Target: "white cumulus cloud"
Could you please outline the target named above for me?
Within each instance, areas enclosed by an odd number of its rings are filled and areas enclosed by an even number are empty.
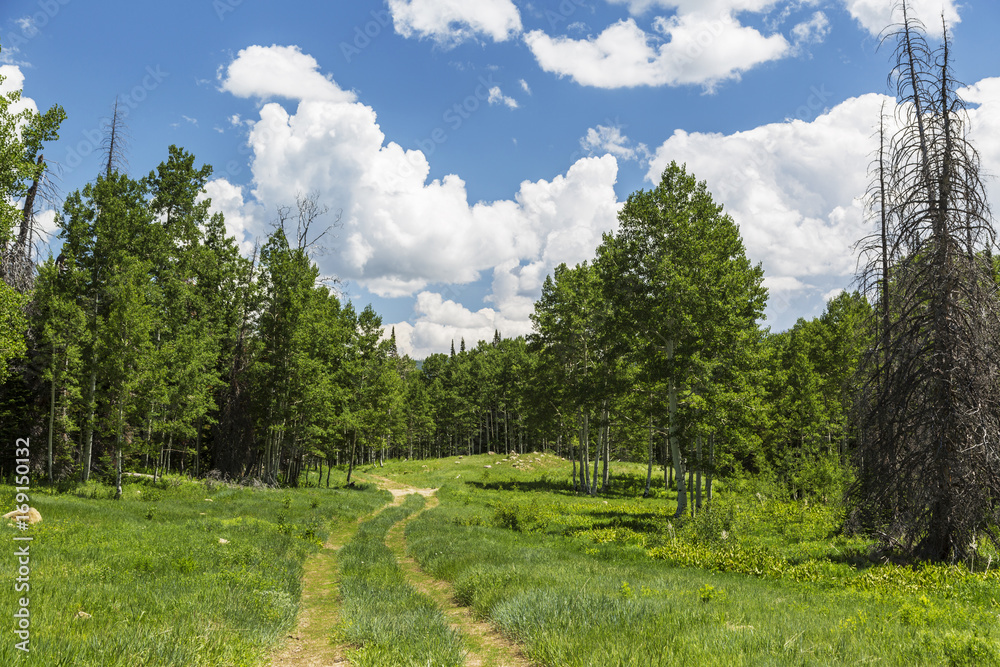
[[[561,261],[582,261],[591,257],[604,232],[614,228],[619,204],[614,189],[619,165],[612,155],[582,158],[551,180],[524,181],[511,199],[470,203],[463,179],[454,173],[428,181],[430,166],[425,154],[386,140],[373,108],[338,94],[336,83],[319,74],[312,59],[289,47],[255,47],[243,51],[222,73],[223,90],[239,90],[244,96],[267,98],[277,85],[266,79],[245,77],[244,54],[266,61],[269,52],[282,66],[262,62],[264,71],[279,72],[286,63],[296,62],[302,71],[281,73],[297,81],[315,75],[324,85],[300,88],[294,113],[274,101],[261,106],[259,119],[248,121],[253,185],[246,192],[222,178],[209,184],[214,207],[225,212],[232,230],[244,244],[267,230],[267,217],[277,206],[292,204],[301,193],[317,193],[322,203],[342,213],[342,227],[331,251],[318,257],[321,271],[356,283],[383,297],[435,294],[427,288],[432,284],[458,286],[477,280],[488,271],[493,273],[492,311],[507,331],[526,330],[532,303],[538,297],[543,276]],[[475,331],[486,330],[486,311],[459,321],[444,316],[432,297],[424,296],[416,325],[424,330],[438,326],[467,331],[470,342]],[[399,339],[409,335],[404,327],[396,327]]]
[[[582,85],[609,89],[627,87],[695,84],[711,89],[720,82],[736,78],[757,65],[787,56],[792,47],[783,35],[777,34],[766,36],[754,28],[741,25],[731,13],[694,9],[678,12],[670,17],[657,17],[654,21],[655,34],[648,33],[639,27],[633,18],[622,20],[608,27],[597,36],[583,39],[549,35],[539,30],[527,32],[525,41],[543,70],[571,78]]]
[[[443,46],[452,46],[480,35],[485,35],[498,42],[507,40],[520,33],[522,27],[518,8],[509,0],[477,0],[473,2],[466,0],[389,0],[388,5],[393,18],[395,31],[405,37],[431,38]]]
[[[649,153],[647,147],[643,143],[636,144],[628,137],[622,133],[622,127],[615,125],[598,125],[594,128],[589,128],[586,135],[580,139],[581,149],[590,154],[599,154],[608,153],[621,159],[628,160],[645,159]]]
[[[877,35],[892,24],[902,21],[902,13],[898,2],[887,0],[845,0],[846,6],[852,17],[873,35]],[[942,13],[949,25],[955,25],[961,21],[956,0],[907,0],[909,15],[921,20],[926,26],[931,36],[942,36]]]
[[[657,149],[646,178],[658,183],[661,172],[671,160],[687,164],[689,171],[707,182],[710,191],[739,225],[751,261],[762,261],[772,293],[772,315],[795,296],[811,294],[814,298],[851,282],[857,265],[853,244],[867,233],[861,196],[866,192],[868,166],[876,146],[873,134],[885,96],[872,94],[845,101],[809,123],[801,120],[766,125],[730,135],[677,131]]]
[[[740,226],[750,259],[763,262],[771,297],[769,312],[780,317],[793,301],[797,308],[835,295],[837,288],[850,287],[858,265],[854,243],[871,232],[861,200],[868,186],[868,168],[878,145],[875,131],[883,102],[891,112],[893,99],[880,95],[870,94],[846,100],[808,123],[800,120],[768,125],[728,135],[713,133],[689,133],[678,130],[656,150],[646,179],[658,183],[663,168],[672,160],[686,164],[699,180],[706,180],[711,192]],[[1000,78],[989,78],[959,92],[970,103],[969,120],[970,138],[980,153],[984,174],[1000,174]],[[986,184],[991,202],[1000,201],[1000,183],[988,177]]]
[[[222,80],[222,90],[241,97],[304,99],[323,100],[334,102],[353,102],[356,98],[352,92],[342,90],[331,78],[320,73],[318,63],[312,56],[305,54],[296,46],[283,46],[273,45],[268,47],[255,45],[241,50],[235,60],[219,75]],[[233,116],[237,123],[239,117]]]

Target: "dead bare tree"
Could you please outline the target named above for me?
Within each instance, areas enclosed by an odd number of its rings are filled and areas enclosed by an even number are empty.
[[[320,219],[329,213],[330,208],[320,202],[318,193],[314,192],[307,195],[299,192],[296,196],[296,204],[294,208],[290,206],[280,206],[277,210],[277,218],[273,224],[274,228],[282,230],[289,242],[294,238],[295,247],[309,257],[326,254],[327,248],[321,241],[335,229],[341,227],[342,210],[338,210],[332,222],[317,233],[316,227]],[[341,281],[334,276],[321,275],[317,281],[334,287]],[[294,237],[290,236],[290,228],[293,218],[295,225]]]
[[[125,120],[126,113],[119,108],[119,100],[116,96],[111,115],[103,120],[102,152],[104,168],[104,177],[109,178],[114,171],[124,172],[128,167],[127,155],[130,136]]]
[[[0,254],[0,278],[20,293],[26,293],[33,287],[35,274],[35,244],[43,235],[35,215],[40,201],[55,202],[56,194],[52,179],[51,165],[46,161],[42,151],[45,143],[58,139],[58,130],[66,115],[64,109],[57,104],[44,113],[34,113],[30,115],[22,131],[23,155],[24,163],[29,166],[25,174],[27,188],[23,192],[23,202],[17,234],[4,245]]]
[[[899,97],[896,119],[899,129],[890,135],[881,121],[879,155],[873,166],[868,208],[879,225],[878,232],[863,240],[860,284],[877,303],[872,322],[874,344],[861,364],[863,394],[857,402],[858,446],[856,453],[857,480],[850,492],[852,526],[878,537],[881,548],[912,558],[953,562],[967,557],[978,534],[985,532],[1000,547],[996,528],[1000,514],[1000,301],[991,266],[996,237],[982,182],[979,157],[967,136],[967,115],[951,70],[947,24],[940,47],[929,47],[923,26],[902,3],[903,21],[883,38],[894,43],[895,66],[889,78]]]

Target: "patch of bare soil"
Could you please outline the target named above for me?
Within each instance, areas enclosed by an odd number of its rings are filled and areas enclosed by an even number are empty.
[[[393,551],[409,583],[417,590],[432,598],[448,619],[452,626],[466,638],[467,655],[465,664],[469,667],[528,667],[531,663],[525,659],[517,645],[505,637],[489,624],[475,619],[470,610],[454,603],[452,587],[446,581],[438,580],[421,570],[418,563],[406,554],[405,543],[405,524],[416,517],[418,513],[392,527],[387,536],[386,543]],[[423,510],[431,509],[439,504],[438,498],[426,489],[417,489],[393,482],[397,490],[389,489],[395,496],[398,491],[401,497],[410,493],[420,493],[429,499]]]
[[[347,667],[351,664],[344,656],[346,647],[333,645],[329,634],[339,621],[339,571],[337,561],[337,551],[354,535],[357,525],[340,527],[332,531],[322,550],[305,561],[302,582],[302,591],[296,628],[287,636],[285,646],[272,656],[271,667]],[[373,513],[357,519],[359,524],[371,517]],[[399,504],[403,497],[396,498],[394,493],[394,504]]]
[[[321,552],[309,558],[305,563],[302,581],[302,595],[300,600],[297,626],[287,638],[286,645],[272,658],[271,667],[345,667],[350,664],[343,656],[343,650],[330,641],[329,633],[338,621],[338,597],[339,580],[336,555],[336,551],[341,545],[330,539]]]
[[[346,667],[350,665],[345,656],[346,647],[334,645],[330,640],[330,632],[338,622],[338,590],[340,585],[336,551],[353,536],[353,528],[332,532],[323,550],[306,561],[302,582],[303,589],[296,629],[288,636],[285,646],[272,657],[271,667]],[[466,665],[470,667],[529,667],[531,663],[522,656],[519,647],[486,623],[476,620],[469,609],[455,604],[450,585],[423,572],[413,558],[405,555],[405,522],[417,517],[418,513],[392,527],[385,541],[396,555],[402,569],[411,585],[434,600],[453,626],[466,640],[467,653]],[[377,476],[367,475],[393,496],[392,505],[399,505],[407,495],[418,493],[428,499],[425,510],[438,506],[437,489],[420,489]]]

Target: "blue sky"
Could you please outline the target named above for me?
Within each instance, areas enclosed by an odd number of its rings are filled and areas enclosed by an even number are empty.
[[[856,261],[852,245],[867,229],[861,204],[891,53],[877,50],[878,34],[891,18],[892,2],[880,0],[411,0],[265,3],[258,0],[177,0],[171,3],[5,0],[0,11],[0,63],[7,88],[22,86],[28,103],[43,109],[59,102],[69,114],[60,139],[46,154],[59,165],[62,194],[81,187],[99,172],[99,131],[117,95],[129,110],[129,172],[139,178],[165,159],[169,144],[181,145],[216,170],[208,192],[246,250],[266,234],[279,206],[293,205],[298,193],[314,193],[342,222],[319,262],[324,273],[341,277],[346,294],[357,303],[371,303],[396,330],[402,348],[417,357],[447,349],[451,340],[491,338],[494,328],[509,336],[530,332],[529,315],[545,276],[559,263],[591,259],[603,233],[615,229],[617,211],[630,192],[653,186],[668,161],[686,162],[740,225],[751,261],[762,261],[771,296],[766,323],[777,331],[822,312],[826,298],[851,285]],[[952,25],[956,73],[969,87],[971,130],[988,173],[1000,173],[1000,77],[994,42],[1000,7],[984,0],[914,0],[911,8],[938,33],[942,11]]]

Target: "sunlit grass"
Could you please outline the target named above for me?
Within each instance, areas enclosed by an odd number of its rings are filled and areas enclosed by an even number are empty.
[[[336,640],[356,646],[348,654],[352,664],[362,667],[388,667],[414,665],[432,665],[444,667],[464,664],[464,652],[460,636],[448,624],[442,613],[430,598],[418,592],[407,583],[393,553],[385,544],[386,534],[392,526],[423,506],[424,498],[415,494],[407,497],[401,506],[387,509],[363,524],[351,542],[340,550],[342,621],[335,635]]]
[[[454,583],[457,599],[523,645],[528,656],[543,665],[790,665],[805,664],[980,665],[1000,663],[997,620],[1000,592],[996,578],[959,567],[904,568],[867,562],[864,541],[838,535],[838,507],[793,502],[774,497],[719,493],[715,520],[678,521],[672,517],[676,504],[668,498],[646,499],[617,493],[608,498],[577,496],[567,489],[565,463],[524,472],[484,467],[480,461],[444,462],[426,469],[382,472],[441,484],[441,506],[418,517],[407,527],[408,548],[428,572]],[[743,558],[760,558],[759,568],[751,572]]]
[[[127,483],[122,501],[112,501],[113,489],[92,482],[67,494],[52,495],[36,492],[32,503],[42,512],[43,522],[32,529],[30,572],[31,651],[23,656],[11,638],[0,643],[0,664],[121,666],[152,665],[260,665],[295,620],[300,593],[302,564],[307,555],[319,549],[332,524],[354,521],[387,501],[388,494],[369,488],[358,490],[288,490],[246,489],[168,478],[160,485],[144,479]],[[7,543],[10,555],[2,559],[4,581],[14,581],[13,539],[16,529],[0,528],[0,541]],[[15,594],[1,596],[0,614],[11,620]],[[13,489],[0,486],[0,501],[9,507]]]

